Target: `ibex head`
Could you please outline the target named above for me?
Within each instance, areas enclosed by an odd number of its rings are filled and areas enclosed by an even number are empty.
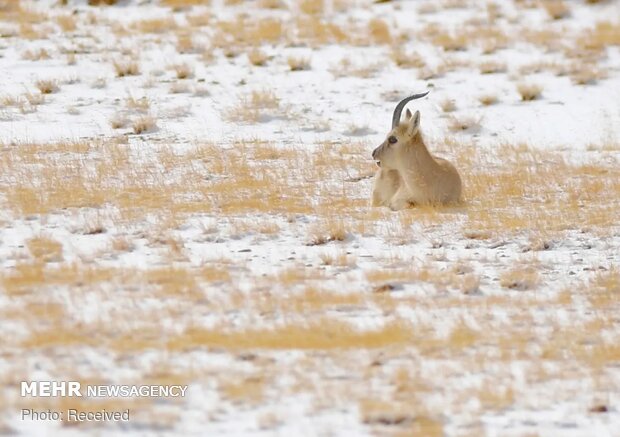
[[[406,146],[410,139],[414,138],[418,131],[420,122],[420,114],[418,110],[413,116],[409,110],[406,111],[406,117],[404,122],[400,123],[402,111],[407,103],[412,100],[422,98],[429,93],[425,93],[412,95],[400,101],[395,108],[392,119],[392,128],[385,141],[372,152],[372,156],[379,166],[387,168],[395,168],[395,160],[398,155],[398,150]]]

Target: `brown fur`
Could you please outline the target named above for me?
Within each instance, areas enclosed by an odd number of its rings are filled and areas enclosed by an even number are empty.
[[[400,210],[412,204],[448,204],[460,201],[462,186],[460,175],[454,166],[445,159],[431,156],[419,130],[420,115],[417,111],[414,117],[407,111],[406,121],[401,123],[390,132],[387,138],[373,153],[373,158],[380,162],[380,167],[375,177],[372,199],[372,206],[388,206],[394,210]],[[392,136],[396,137],[397,142],[392,144],[387,140]]]

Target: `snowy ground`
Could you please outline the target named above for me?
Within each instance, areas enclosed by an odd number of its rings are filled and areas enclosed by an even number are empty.
[[[614,1],[368,1],[120,1],[114,6],[89,6],[86,0],[46,1],[0,0],[0,333],[0,432],[23,435],[221,435],[620,436],[620,423],[620,51],[620,2]],[[409,104],[422,112],[422,129],[432,152],[451,160],[464,176],[464,203],[455,208],[419,208],[398,212],[368,207],[375,166],[369,154],[386,137],[395,103],[408,94],[427,90],[430,96]],[[181,399],[20,398],[20,380],[72,380],[101,384],[188,384],[188,396]],[[132,411],[129,423],[85,423],[21,420],[20,409]]]

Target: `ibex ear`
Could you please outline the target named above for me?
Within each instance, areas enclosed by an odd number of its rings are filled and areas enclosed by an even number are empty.
[[[411,119],[412,115],[411,111],[408,108],[406,111],[406,120],[409,121],[407,120]]]
[[[409,123],[409,126],[407,130],[407,135],[412,136],[416,134],[419,128],[420,122],[420,112],[416,111]]]

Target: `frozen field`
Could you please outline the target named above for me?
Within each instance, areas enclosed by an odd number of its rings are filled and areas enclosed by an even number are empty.
[[[0,433],[34,436],[130,435],[265,436],[620,436],[620,1],[443,0],[439,1],[299,0],[107,0],[0,0]],[[369,206],[375,164],[370,152],[386,138],[395,104],[407,95],[428,90],[430,95],[407,106],[421,111],[421,127],[431,152],[454,162],[463,177],[464,202],[456,207],[407,209],[399,212]],[[85,384],[189,385],[184,399],[20,397],[20,380],[80,381]],[[22,421],[20,410],[70,410],[131,412],[130,422]]]

